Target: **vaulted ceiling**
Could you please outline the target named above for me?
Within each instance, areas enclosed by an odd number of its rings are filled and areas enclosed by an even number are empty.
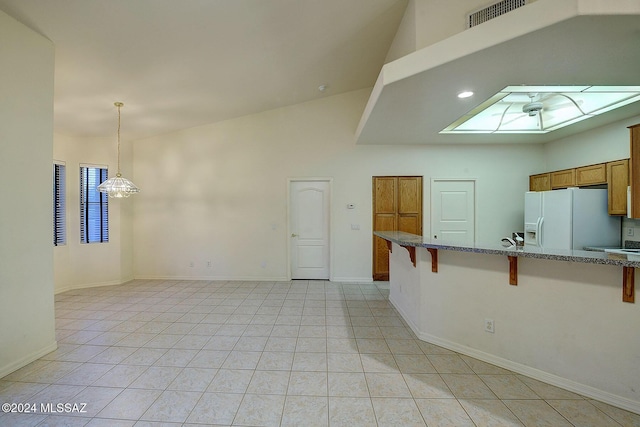
[[[51,40],[56,48],[54,122],[56,133],[75,136],[114,136],[116,114],[114,101],[123,101],[123,138],[130,139],[142,138],[374,86],[373,92],[356,133],[358,144],[385,144],[547,142],[640,113],[640,102],[546,135],[439,135],[439,131],[506,86],[522,84],[553,85],[640,85],[640,4],[636,1],[603,2],[599,0],[539,0],[384,65],[385,60],[409,0],[0,0],[0,9]],[[454,96],[462,89],[474,89],[475,97],[462,101]]]
[[[75,136],[114,136],[116,116],[114,101],[123,101],[123,137],[129,139],[146,137],[373,86],[403,15],[407,0],[73,0],[0,0],[0,9],[51,40],[55,47],[55,81],[54,126],[57,133]],[[322,85],[328,86],[323,93],[317,89]]]

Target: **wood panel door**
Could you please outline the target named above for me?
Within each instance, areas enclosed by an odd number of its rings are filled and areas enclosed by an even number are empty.
[[[410,176],[387,176],[383,177],[373,177],[373,231],[402,231],[414,234],[422,235],[422,177]],[[389,257],[388,248],[385,240],[374,235],[373,256],[373,280],[389,280]]]

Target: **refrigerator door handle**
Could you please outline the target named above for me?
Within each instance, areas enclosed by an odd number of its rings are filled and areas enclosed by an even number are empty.
[[[544,217],[540,217],[538,220],[537,225],[537,231],[536,231],[538,246],[541,247],[543,246],[542,225],[543,226]]]

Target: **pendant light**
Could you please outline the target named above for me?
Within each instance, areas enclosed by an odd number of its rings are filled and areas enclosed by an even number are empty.
[[[100,192],[107,193],[110,198],[125,198],[140,191],[132,182],[127,179],[122,177],[120,171],[120,109],[125,105],[121,102],[115,102],[114,104],[118,110],[117,146],[117,172],[116,176],[106,180],[97,187]]]

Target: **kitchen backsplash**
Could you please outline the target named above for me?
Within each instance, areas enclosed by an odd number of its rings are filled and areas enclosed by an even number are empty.
[[[634,219],[624,218],[623,216],[622,223],[622,233],[623,247],[628,248],[640,248],[640,220]]]

